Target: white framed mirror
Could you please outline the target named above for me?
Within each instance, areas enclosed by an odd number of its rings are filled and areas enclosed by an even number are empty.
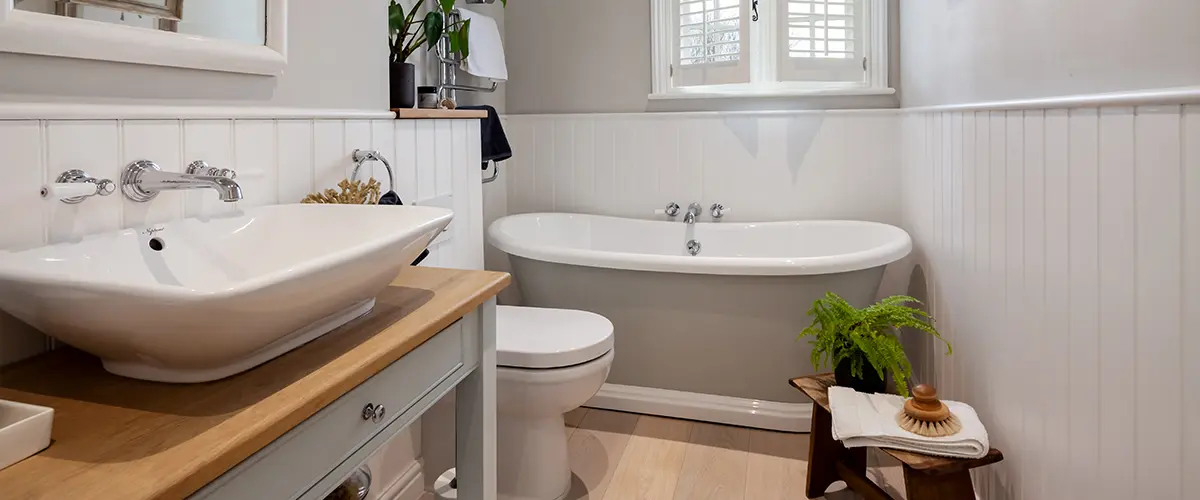
[[[278,76],[286,64],[286,0],[0,0],[0,52],[16,53],[239,73]]]

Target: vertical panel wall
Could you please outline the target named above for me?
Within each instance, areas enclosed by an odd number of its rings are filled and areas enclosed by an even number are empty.
[[[932,309],[956,351],[951,357],[936,356],[924,373],[949,398],[966,401],[978,408],[994,445],[1006,453],[1007,461],[976,471],[982,499],[1110,498],[1184,499],[1200,485],[1192,472],[1200,468],[1200,433],[1189,424],[1200,409],[1200,344],[1193,331],[1200,309],[1200,140],[1200,106],[1165,105],[1101,108],[913,112],[902,115],[901,150],[903,157],[903,219],[917,246],[914,259],[927,276]]]

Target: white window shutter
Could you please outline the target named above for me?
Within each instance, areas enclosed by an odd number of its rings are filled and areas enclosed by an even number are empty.
[[[778,19],[778,77],[783,81],[864,82],[866,77],[864,62],[868,42],[867,37],[866,0],[779,0],[783,2]]]
[[[745,83],[750,82],[749,37],[751,19],[750,10],[751,0],[671,0],[673,27],[672,36],[673,44],[672,86],[677,87]]]

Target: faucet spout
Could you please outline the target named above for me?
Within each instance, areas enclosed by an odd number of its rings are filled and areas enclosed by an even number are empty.
[[[121,181],[123,192],[132,200],[142,202],[148,201],[157,196],[160,191],[169,190],[182,190],[212,188],[217,192],[221,201],[234,202],[242,200],[243,196],[241,187],[233,178],[222,176],[187,174],[164,172],[153,162],[143,160],[128,165],[122,175]]]
[[[684,222],[687,224],[694,224],[697,216],[701,213],[702,207],[697,203],[693,203],[689,205],[687,212],[684,217]]]

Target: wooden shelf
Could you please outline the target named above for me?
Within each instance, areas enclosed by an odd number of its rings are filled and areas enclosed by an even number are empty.
[[[504,273],[408,267],[379,297],[372,312],[293,351],[249,371],[222,380],[200,384],[164,384],[124,378],[105,372],[97,358],[74,349],[60,349],[0,370],[0,399],[54,407],[53,442],[47,449],[0,472],[0,497],[7,499],[97,499],[132,500],[187,497],[394,362],[507,286],[510,278]]]
[[[479,119],[487,117],[487,112],[483,110],[431,109],[401,109],[393,108],[392,111],[396,113],[396,119]]]

